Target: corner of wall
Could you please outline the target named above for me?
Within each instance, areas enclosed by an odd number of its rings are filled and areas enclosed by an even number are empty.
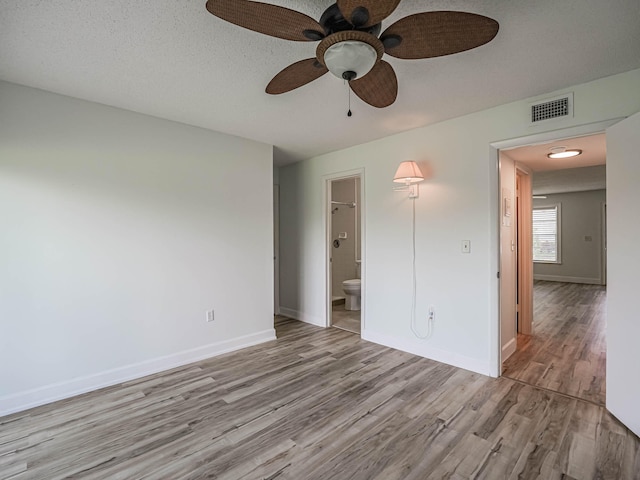
[[[432,347],[424,342],[391,336],[366,329],[362,332],[362,339],[378,344],[423,357],[432,360],[488,376],[493,376],[491,370],[489,361],[482,361],[456,353]]]

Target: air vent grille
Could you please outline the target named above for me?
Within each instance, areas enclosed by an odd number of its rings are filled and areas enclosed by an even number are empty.
[[[531,106],[531,123],[534,123],[560,117],[570,116],[572,107],[569,96],[565,96],[560,98],[555,99],[541,103],[535,104]]]

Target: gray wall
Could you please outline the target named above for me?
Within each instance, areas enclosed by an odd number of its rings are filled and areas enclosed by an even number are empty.
[[[598,165],[594,166],[550,171],[536,172],[533,178],[532,186],[534,195],[543,195],[559,193],[578,192],[606,189],[606,165]]]
[[[534,207],[561,204],[561,264],[550,264],[534,263],[534,278],[543,280],[562,281],[578,283],[600,284],[602,275],[602,256],[603,252],[602,231],[602,205],[606,200],[606,190],[596,190],[592,191],[564,193],[547,195],[547,199],[534,199]]]

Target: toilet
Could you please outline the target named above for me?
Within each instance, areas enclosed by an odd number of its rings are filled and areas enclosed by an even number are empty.
[[[342,281],[342,287],[346,296],[345,305],[345,310],[354,311],[359,311],[361,308],[361,279],[359,278]],[[357,276],[360,277],[360,261],[356,261]]]
[[[346,296],[345,305],[345,310],[355,311],[359,311],[361,308],[361,279],[349,279],[342,282],[344,292]]]

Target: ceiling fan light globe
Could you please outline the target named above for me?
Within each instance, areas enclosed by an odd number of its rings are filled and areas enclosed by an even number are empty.
[[[338,78],[343,79],[344,72],[355,72],[357,78],[361,78],[371,71],[375,64],[378,58],[378,54],[375,48],[364,42],[353,40],[346,40],[330,46],[326,51],[324,55],[324,61],[326,66],[331,73]]]

